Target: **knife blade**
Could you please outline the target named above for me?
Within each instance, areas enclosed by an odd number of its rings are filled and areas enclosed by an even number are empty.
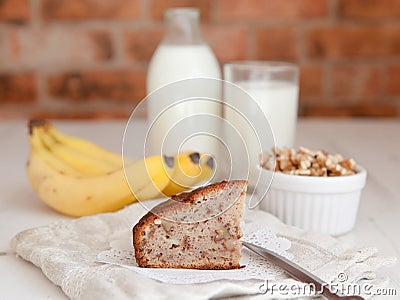
[[[254,244],[242,241],[243,246],[244,246],[253,252],[270,261],[276,265],[281,268],[292,277],[302,282],[315,285],[316,291],[318,291],[324,296],[329,299],[335,300],[339,299],[358,300],[363,300],[362,296],[346,296],[334,293],[329,290],[329,284],[300,266],[284,257],[272,251]]]

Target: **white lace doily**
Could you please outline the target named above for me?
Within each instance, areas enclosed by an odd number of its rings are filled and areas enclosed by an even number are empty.
[[[186,285],[166,283],[169,282],[182,283],[182,273],[188,270],[170,270],[163,274],[164,282],[160,281],[160,275],[154,281],[152,276],[161,270],[140,269],[148,274],[135,272],[119,265],[99,263],[98,258],[108,253],[108,257],[114,257],[112,253],[118,253],[116,257],[129,258],[123,250],[131,249],[131,228],[147,211],[137,202],[115,213],[108,213],[53,223],[46,226],[29,229],[19,233],[12,240],[11,245],[17,255],[31,262],[40,268],[47,278],[60,287],[70,299],[93,299],[106,300],[111,299],[126,300],[135,299],[144,300],[155,299],[159,300],[180,299],[198,300],[248,295],[258,295],[263,299],[294,298],[298,295],[260,294],[260,287],[269,276],[275,276],[273,284],[290,284],[301,285],[301,283],[289,278],[285,273],[280,274],[265,261],[260,258],[254,260],[249,256],[247,265],[255,265],[253,274],[243,275],[244,270],[219,271],[227,280],[223,280]],[[286,255],[292,255],[292,260],[327,282],[332,282],[338,278],[338,274],[345,272],[348,283],[367,284],[375,289],[387,286],[389,282],[388,278],[376,276],[376,271],[383,266],[393,263],[393,259],[379,255],[375,248],[359,248],[323,234],[301,230],[284,224],[271,215],[262,211],[253,210],[245,212],[244,221],[244,231],[245,239],[262,245]],[[124,260],[122,264],[129,265],[134,261],[131,253],[130,259]],[[261,279],[237,280],[240,276],[252,278],[264,277]],[[195,275],[198,282],[201,276]],[[204,271],[196,271],[197,275]],[[372,296],[364,295],[366,299]]]
[[[135,260],[134,253],[130,240],[131,231],[123,231],[115,234],[110,244],[111,248],[98,254],[97,259],[99,262],[117,265],[129,269],[149,278],[157,280],[162,282],[174,284],[190,284],[210,282],[224,279],[231,280],[246,280],[250,279],[269,280],[274,280],[276,276],[282,274],[282,270],[263,258],[253,253],[246,249],[242,249],[242,258],[240,263],[243,268],[231,270],[205,270],[171,269],[142,268],[137,265]],[[290,248],[291,244],[289,240],[285,238],[277,237],[275,232],[271,229],[260,227],[253,223],[243,227],[243,240],[269,249],[291,259],[292,255],[285,251]]]

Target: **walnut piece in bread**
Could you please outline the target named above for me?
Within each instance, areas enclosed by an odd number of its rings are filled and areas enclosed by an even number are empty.
[[[140,220],[133,228],[133,243],[137,264],[142,267],[159,268],[222,269],[232,269],[240,267],[241,251],[242,245],[240,239],[242,235],[241,226],[245,205],[245,198],[248,181],[238,180],[229,182],[225,181],[199,188],[193,191],[179,194],[155,207],[144,216]]]

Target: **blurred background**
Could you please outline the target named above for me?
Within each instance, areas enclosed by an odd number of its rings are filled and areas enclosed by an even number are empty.
[[[388,117],[400,117],[400,6],[397,0],[197,0],[0,0],[0,119],[37,117],[52,118],[127,118],[134,105],[145,96],[145,80],[148,63],[163,34],[163,13],[166,8],[187,6],[200,8],[203,34],[222,64],[234,60],[281,60],[299,63],[301,70],[300,101],[299,116]]]

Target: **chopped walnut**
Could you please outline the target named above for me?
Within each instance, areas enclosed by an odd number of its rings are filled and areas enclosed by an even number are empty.
[[[215,239],[214,237],[215,241],[219,241],[223,239],[226,239],[230,237],[229,231],[225,228],[222,228],[215,230],[216,234]]]
[[[297,150],[289,148],[280,149],[276,147],[272,149],[272,153],[265,153],[260,156],[262,167],[266,169],[293,175],[308,176],[318,176],[322,177],[333,176],[345,176],[355,174],[356,163],[352,158],[344,160],[342,155],[338,154],[333,155],[326,151],[322,150],[315,151],[304,147],[301,147]]]

